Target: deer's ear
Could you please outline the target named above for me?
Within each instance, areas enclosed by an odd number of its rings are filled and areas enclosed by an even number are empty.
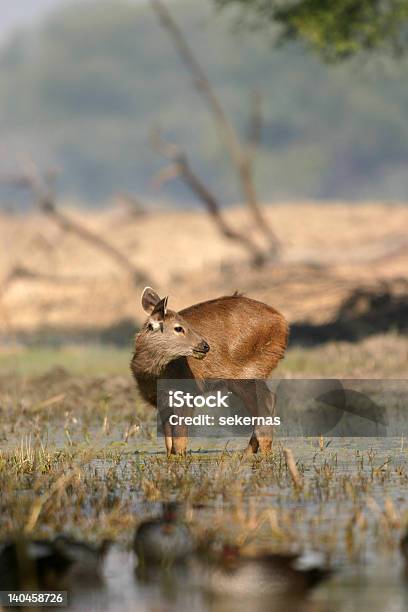
[[[152,312],[151,311],[150,321],[158,323],[163,323],[164,320],[166,315],[167,309],[167,307],[168,297],[165,297],[157,302]]]
[[[161,301],[159,295],[150,287],[146,287],[142,294],[141,300],[142,306],[144,310],[147,314],[152,314],[156,306]]]

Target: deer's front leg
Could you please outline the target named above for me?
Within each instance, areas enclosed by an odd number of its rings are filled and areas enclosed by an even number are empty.
[[[167,394],[162,390],[158,393],[157,400],[157,408],[159,412],[158,415],[161,421],[167,455],[168,457],[172,452],[172,448],[173,442],[172,435],[173,435],[171,422],[170,421],[170,417],[172,416],[172,412],[168,405]]]
[[[186,453],[188,441],[188,427],[185,425],[177,425],[172,427],[172,446],[171,453],[175,455],[185,455]]]
[[[187,447],[188,439],[188,429],[186,426],[172,425],[169,418],[163,423],[163,427],[165,442],[166,451],[169,458],[172,455],[185,455]]]
[[[188,427],[185,423],[185,417],[192,417],[193,411],[190,407],[183,406],[183,407],[176,409],[173,414],[170,421],[172,424],[171,432],[172,438],[171,454],[176,455],[185,455],[186,453],[188,441]]]
[[[169,421],[167,420],[163,425],[164,434],[166,450],[168,457],[172,452],[172,426],[171,426]]]
[[[165,441],[166,452],[168,457],[171,455],[185,455],[188,441],[188,428],[184,421],[184,417],[193,413],[190,409],[182,408],[175,410],[168,407],[166,394],[162,394],[160,398],[162,401],[157,403]]]

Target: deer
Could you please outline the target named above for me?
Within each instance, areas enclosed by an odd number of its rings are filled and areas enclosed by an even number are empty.
[[[148,404],[158,407],[157,383],[161,379],[193,379],[198,383],[212,379],[225,380],[228,387],[244,404],[250,414],[256,416],[274,413],[275,398],[265,382],[284,356],[288,341],[289,327],[283,315],[269,305],[237,293],[220,297],[196,304],[177,312],[167,308],[168,297],[161,298],[151,287],[145,287],[141,297],[141,306],[148,316],[135,338],[131,369],[141,396]],[[171,425],[167,414],[162,420],[167,455],[185,455],[188,441],[188,428],[184,425]],[[257,453],[268,453],[272,450],[273,426],[260,426],[254,428],[248,444],[244,451],[246,455]]]

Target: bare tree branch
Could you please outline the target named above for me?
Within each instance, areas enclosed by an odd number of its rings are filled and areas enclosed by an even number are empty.
[[[240,181],[241,189],[257,226],[266,238],[272,254],[277,255],[279,248],[279,242],[274,232],[270,226],[257,199],[252,170],[252,157],[241,145],[235,130],[224,110],[204,70],[198,61],[180,29],[167,8],[161,0],[151,0],[152,6],[158,17],[161,24],[169,33],[180,57],[193,78],[193,84],[208,106],[217,124],[232,162],[236,169]]]
[[[115,196],[115,201],[117,205],[122,207],[128,212],[129,216],[136,217],[141,217],[147,215],[147,210],[139,199],[133,195],[125,192],[118,192]]]
[[[190,189],[206,207],[208,212],[221,234],[228,239],[238,242],[250,253],[252,262],[256,265],[262,265],[265,261],[265,257],[257,245],[247,236],[230,227],[221,212],[219,204],[215,196],[204,184],[191,168],[186,153],[175,145],[167,142],[162,139],[159,132],[156,129],[152,134],[152,145],[160,154],[171,162],[169,166],[159,173],[158,178],[160,182],[174,178],[179,177],[185,182]]]
[[[103,252],[113,260],[132,277],[134,284],[148,284],[149,280],[143,271],[138,268],[118,249],[96,233],[90,230],[68,216],[57,208],[55,201],[55,194],[54,185],[55,173],[49,172],[42,176],[34,163],[29,162],[25,173],[15,176],[1,177],[3,182],[27,189],[33,196],[34,201],[37,207],[46,215],[50,218],[63,230],[71,233],[77,236],[82,240]]]
[[[59,284],[78,282],[77,276],[71,275],[64,275],[50,274],[36,271],[25,266],[16,264],[14,267],[12,267],[4,280],[0,290],[0,295],[11,282],[18,279],[26,279],[42,281],[46,281]]]
[[[260,91],[257,90],[252,92],[250,102],[250,119],[248,129],[247,141],[248,157],[250,161],[252,161],[258,148],[259,148],[261,142],[263,118],[262,115],[262,97]]]

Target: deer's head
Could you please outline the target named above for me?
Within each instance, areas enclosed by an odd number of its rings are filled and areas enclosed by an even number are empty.
[[[167,308],[168,297],[160,298],[158,294],[150,287],[146,287],[143,292],[142,297],[142,306],[148,317],[143,326],[143,332],[149,339],[149,344],[155,347],[155,352],[160,352],[165,361],[170,361],[182,356],[192,356],[198,359],[203,359],[209,351],[210,348],[206,340],[192,328],[190,324],[178,313]]]

